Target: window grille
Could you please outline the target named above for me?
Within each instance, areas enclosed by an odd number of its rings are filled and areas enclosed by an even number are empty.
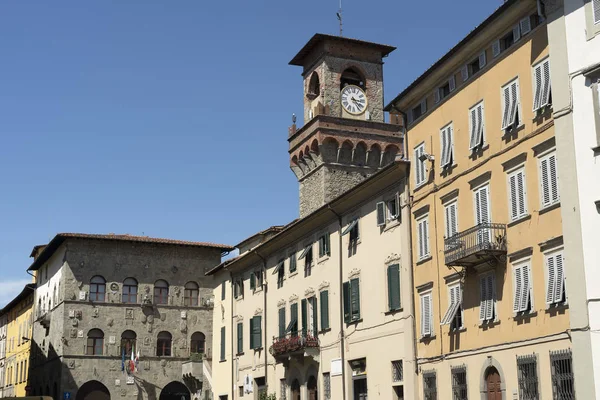
[[[519,399],[524,400],[535,400],[539,399],[538,388],[537,363],[536,354],[519,356],[518,355],[517,360],[518,383],[519,389]]]
[[[287,399],[286,395],[287,389],[286,381],[285,379],[281,379],[280,382],[280,397],[278,397],[282,400],[286,400]]]
[[[403,364],[402,360],[395,360],[397,361],[392,361],[392,381],[395,382],[402,382],[403,380]]]
[[[467,391],[466,368],[464,365],[459,367],[455,367],[451,369],[452,375],[452,400],[468,400]]]
[[[558,351],[550,352],[551,369],[553,392],[553,400],[575,400],[574,377],[572,363],[572,353],[570,349]]]
[[[435,371],[430,371],[432,372],[427,372],[423,373],[423,382],[424,396],[424,400],[437,400],[437,380]]]
[[[330,373],[324,373],[323,376],[324,396],[324,400],[330,400],[331,398],[331,390],[330,377]]]

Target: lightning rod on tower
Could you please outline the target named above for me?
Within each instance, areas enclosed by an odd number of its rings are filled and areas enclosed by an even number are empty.
[[[341,38],[343,35],[343,28],[342,9],[342,0],[340,0],[339,5],[339,10],[337,13],[337,17],[339,21],[339,29],[340,33],[339,34]]]

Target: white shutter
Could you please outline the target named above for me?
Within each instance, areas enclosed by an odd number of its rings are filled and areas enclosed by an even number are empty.
[[[407,124],[411,124],[412,123],[414,119],[413,115],[413,111],[411,109],[409,112],[408,110],[407,117]]]
[[[436,88],[434,92],[434,100],[435,104],[437,104],[439,103],[441,99],[440,90],[441,90],[440,88]]]
[[[510,195],[511,218],[514,222],[518,217],[518,212],[517,189],[517,179],[516,174],[514,174],[509,177]]]
[[[442,168],[446,166],[448,164],[448,160],[446,159],[447,151],[449,144],[447,140],[446,129],[448,128],[444,128],[440,130],[441,152],[441,157],[440,164]]]
[[[519,90],[518,81],[514,81],[514,82],[510,84],[511,105],[510,114],[510,121],[509,126],[518,125],[519,122],[517,116],[518,112],[519,100]]]
[[[456,216],[457,206],[457,202],[454,202],[445,206],[446,228],[446,238],[449,238],[453,236],[457,233],[457,221]]]
[[[446,131],[448,144],[447,155],[447,161],[449,165],[451,165],[453,161],[453,151],[454,147],[453,138],[453,126],[451,125],[447,127]]]
[[[483,145],[484,141],[484,129],[485,125],[484,120],[484,105],[482,101],[476,108],[477,118],[477,133],[479,142],[478,143],[479,145]]]
[[[421,115],[425,114],[427,110],[427,103],[426,99],[423,99],[420,104],[421,110]]]
[[[423,221],[419,221],[418,224],[418,239],[419,255],[419,259],[425,258],[424,257],[425,253],[424,248],[424,226]]]
[[[550,192],[549,173],[548,162],[548,158],[543,158],[545,159],[540,160],[540,166],[541,186],[542,206],[547,206],[551,204]]]
[[[449,79],[448,84],[449,82],[449,88],[450,92],[454,91],[456,87],[455,77],[453,76]]]
[[[528,310],[528,305],[530,298],[531,288],[531,284],[529,267],[526,265],[522,267],[522,277],[523,281],[521,302],[520,307],[520,311],[524,311]]]
[[[523,171],[519,171],[509,176],[510,205],[510,209],[511,213],[510,216],[513,221],[526,215],[527,214],[526,203],[525,194],[526,196],[525,180]]]
[[[475,192],[476,208],[476,224],[485,223],[489,223],[489,193],[488,186],[484,186]]]
[[[488,293],[487,276],[480,278],[480,313],[479,317],[480,321],[484,321],[486,320],[488,299]]]
[[[464,65],[461,69],[461,77],[463,82],[467,81],[469,77],[469,72],[468,65]]]
[[[421,296],[421,337],[431,336],[431,322],[432,318],[431,311],[431,294],[425,294]]]
[[[525,35],[531,31],[531,20],[529,16],[527,16],[520,21],[520,26],[521,34],[524,35]]]
[[[502,130],[506,129],[510,126],[509,122],[510,120],[511,100],[512,98],[510,92],[510,84],[502,88],[503,111],[502,126]]]
[[[542,83],[543,79],[542,74],[543,74],[542,69],[542,65],[540,64],[534,67],[534,100],[533,111],[537,111],[541,106]]]
[[[600,0],[593,0],[592,3],[593,3],[593,7],[594,23],[600,23]]]
[[[556,275],[555,260],[554,255],[546,258],[547,278],[546,304],[554,304],[555,300]]]
[[[493,56],[494,58],[498,56],[499,55],[501,51],[500,43],[499,39],[492,44],[492,50]]]
[[[424,230],[424,256],[428,256],[430,254],[429,247],[429,237],[428,222],[428,218],[426,218],[423,220]]]
[[[550,100],[551,85],[549,60],[547,60],[542,63],[541,68],[542,73],[543,71],[542,87],[540,101],[540,107],[548,105]]]
[[[524,171],[519,171],[516,176],[516,182],[518,209],[518,216],[521,217],[527,215],[526,200],[526,186],[525,182]]]
[[[426,179],[425,161],[419,160],[419,157],[425,152],[424,148],[424,144],[422,144],[415,149],[415,167],[416,165],[415,172],[416,184],[417,186],[423,183]]]
[[[381,226],[385,225],[386,219],[385,203],[383,202],[378,202],[376,205],[377,222],[377,226]]]
[[[483,103],[481,103],[469,110],[470,137],[470,144],[469,149],[472,150],[483,144]]]
[[[481,69],[485,67],[486,63],[486,54],[485,49],[479,56],[479,68]]]
[[[522,296],[523,292],[522,290],[523,286],[522,267],[516,267],[514,270],[514,291],[513,312],[516,313],[521,310]]]
[[[516,42],[521,38],[520,25],[518,24],[514,27],[513,28],[513,41]]]
[[[495,313],[494,314],[495,300],[495,278],[493,274],[488,275],[486,280],[487,286],[487,292],[488,296],[486,304],[486,320],[493,320]]]
[[[540,160],[540,167],[542,206],[545,207],[552,205],[560,200],[557,178],[556,154],[552,154]]]
[[[556,283],[554,295],[554,299],[555,303],[559,303],[559,302],[563,301],[563,294],[564,290],[565,278],[563,264],[563,256],[561,252],[555,256],[556,281]]]

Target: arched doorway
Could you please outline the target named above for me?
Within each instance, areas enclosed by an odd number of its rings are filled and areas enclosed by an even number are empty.
[[[177,381],[173,381],[165,386],[162,390],[160,394],[159,400],[191,400],[190,392],[186,386],[182,383]]]
[[[307,386],[308,392],[308,400],[318,400],[318,396],[317,381],[315,377],[314,376],[310,376],[308,380]]]
[[[291,389],[291,400],[300,400],[300,385],[298,380],[296,379],[292,382]]]
[[[486,371],[485,379],[486,385],[487,400],[502,400],[501,378],[498,370],[494,367],[489,367]]]
[[[97,381],[93,380],[94,381],[89,381],[82,385],[77,392],[76,396],[76,400],[110,400],[110,393],[107,387],[101,383]]]

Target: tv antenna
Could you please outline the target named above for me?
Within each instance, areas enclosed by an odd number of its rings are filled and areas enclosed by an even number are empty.
[[[339,21],[339,36],[342,37],[343,35],[343,23],[342,4],[342,0],[340,0],[339,3],[339,10],[337,13],[337,17]]]

